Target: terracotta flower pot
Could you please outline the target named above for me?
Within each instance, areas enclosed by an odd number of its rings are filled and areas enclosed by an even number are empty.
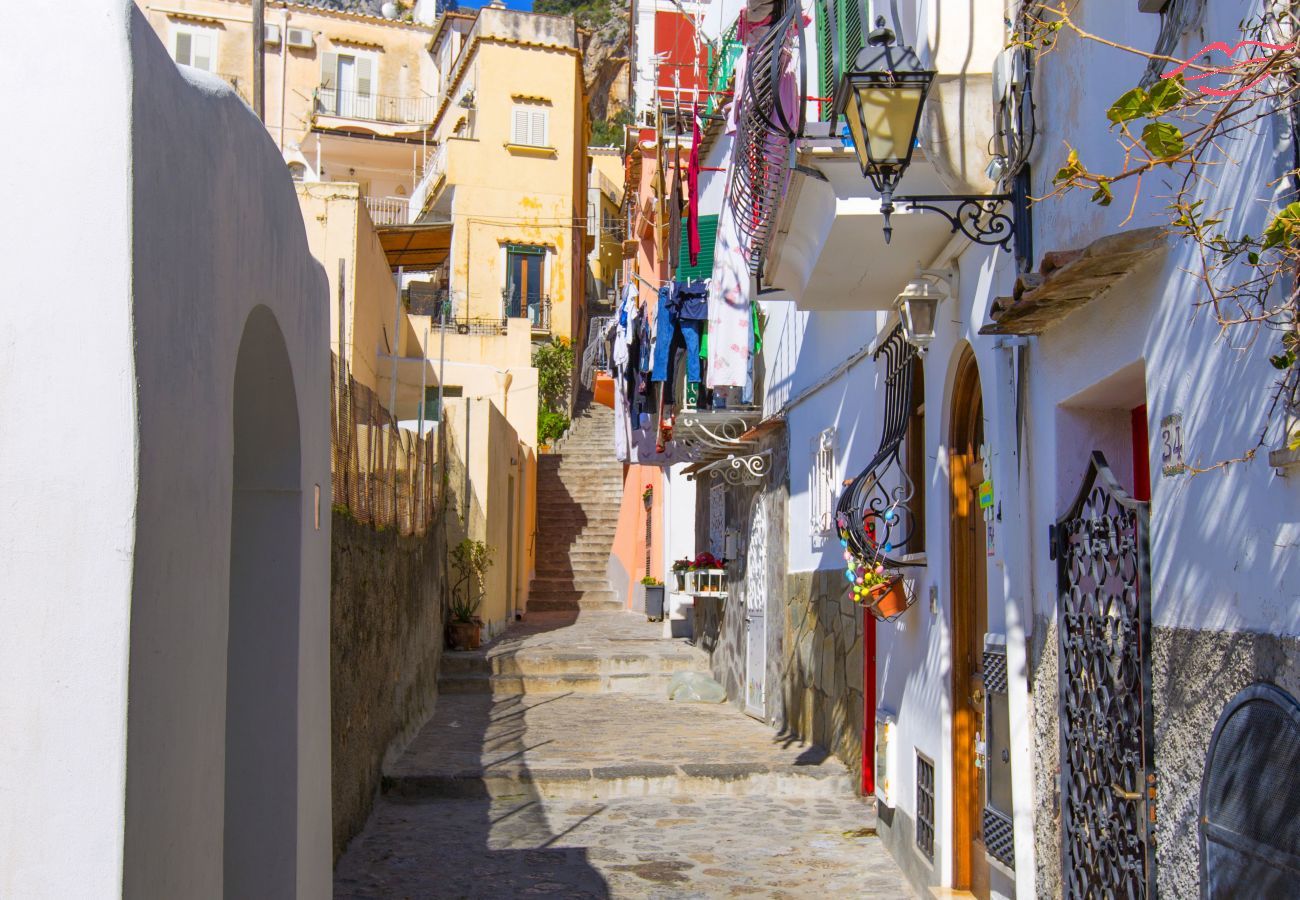
[[[474,650],[480,647],[480,637],[479,624],[472,622],[451,622],[449,626],[449,636],[453,649],[460,650]]]
[[[889,582],[872,587],[869,592],[869,605],[872,612],[878,619],[890,619],[896,617],[908,608],[908,602],[902,578],[897,577]]]

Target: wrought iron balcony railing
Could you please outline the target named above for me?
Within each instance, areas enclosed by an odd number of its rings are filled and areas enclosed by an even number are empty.
[[[428,124],[432,122],[436,108],[436,98],[431,96],[419,97],[403,97],[338,89],[321,85],[315,90],[314,109],[316,114],[397,124]]]
[[[885,415],[879,448],[869,464],[842,492],[836,507],[836,526],[847,553],[858,559],[890,566],[902,565],[900,558],[913,536],[917,519],[908,507],[916,490],[901,460],[900,449],[907,430],[912,404],[913,366],[920,364],[915,347],[904,340],[901,327],[896,327],[872,356],[875,361],[883,360],[885,375]]]
[[[551,299],[546,295],[531,296],[524,299],[510,287],[502,290],[502,308],[503,318],[529,318],[533,330],[549,332],[551,328]]]

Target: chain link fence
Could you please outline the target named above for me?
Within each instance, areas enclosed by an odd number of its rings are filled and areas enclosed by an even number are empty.
[[[336,508],[344,508],[356,520],[378,528],[395,528],[403,535],[424,534],[435,519],[437,478],[435,441],[402,429],[373,392],[343,371],[336,355],[331,368],[331,446],[332,502]]]

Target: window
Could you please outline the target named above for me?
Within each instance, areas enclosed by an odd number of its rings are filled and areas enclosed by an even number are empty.
[[[917,848],[927,860],[934,862],[935,804],[935,775],[933,762],[917,751],[915,758],[916,796],[916,826],[915,840]]]
[[[506,316],[514,318],[527,317],[536,325],[542,325],[541,315],[543,300],[544,263],[547,250],[543,247],[526,245],[509,245],[507,249],[505,298]]]
[[[905,471],[912,484],[912,496],[907,503],[910,535],[905,548],[908,554],[925,552],[925,508],[928,471],[925,441],[925,405],[923,363],[919,354],[911,361],[911,404],[905,436]]]
[[[548,147],[549,111],[545,108],[535,105],[516,104],[513,108],[512,126],[510,143],[523,146]]]
[[[417,413],[417,418],[422,418],[426,421],[441,421],[439,402],[439,386],[426,386],[424,401]],[[463,386],[451,385],[444,385],[442,389],[442,395],[444,399],[459,398],[463,396]]]
[[[827,427],[812,443],[812,465],[809,476],[811,519],[811,529],[814,545],[821,546],[829,535],[835,533],[834,513],[837,496],[834,455],[835,427]]]
[[[288,166],[289,172],[293,181],[298,182],[304,181],[306,176],[306,166],[300,162],[291,162]]]
[[[216,51],[216,32],[211,29],[187,25],[173,25],[172,31],[173,57],[177,63],[210,72],[214,70]]]
[[[327,52],[322,55],[321,81],[318,97],[321,112],[342,117],[373,119],[375,111],[374,83],[377,71],[377,60],[373,55]]]
[[[677,280],[711,279],[713,270],[713,261],[719,215],[700,215],[698,219],[698,230],[700,238],[700,249],[695,266],[690,265],[687,220],[683,218],[680,234],[680,263],[677,273]]]

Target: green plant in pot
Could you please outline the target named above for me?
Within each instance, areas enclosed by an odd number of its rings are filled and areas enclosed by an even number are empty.
[[[665,596],[665,587],[663,582],[651,576],[647,576],[641,580],[645,599],[644,605],[647,619],[651,621],[660,621],[664,618]]]
[[[448,602],[449,621],[448,626],[449,642],[454,650],[476,650],[480,642],[480,629],[483,623],[478,614],[484,593],[485,576],[492,563],[493,548],[481,541],[465,538],[451,549],[450,564],[455,576],[455,581],[450,587]]]

